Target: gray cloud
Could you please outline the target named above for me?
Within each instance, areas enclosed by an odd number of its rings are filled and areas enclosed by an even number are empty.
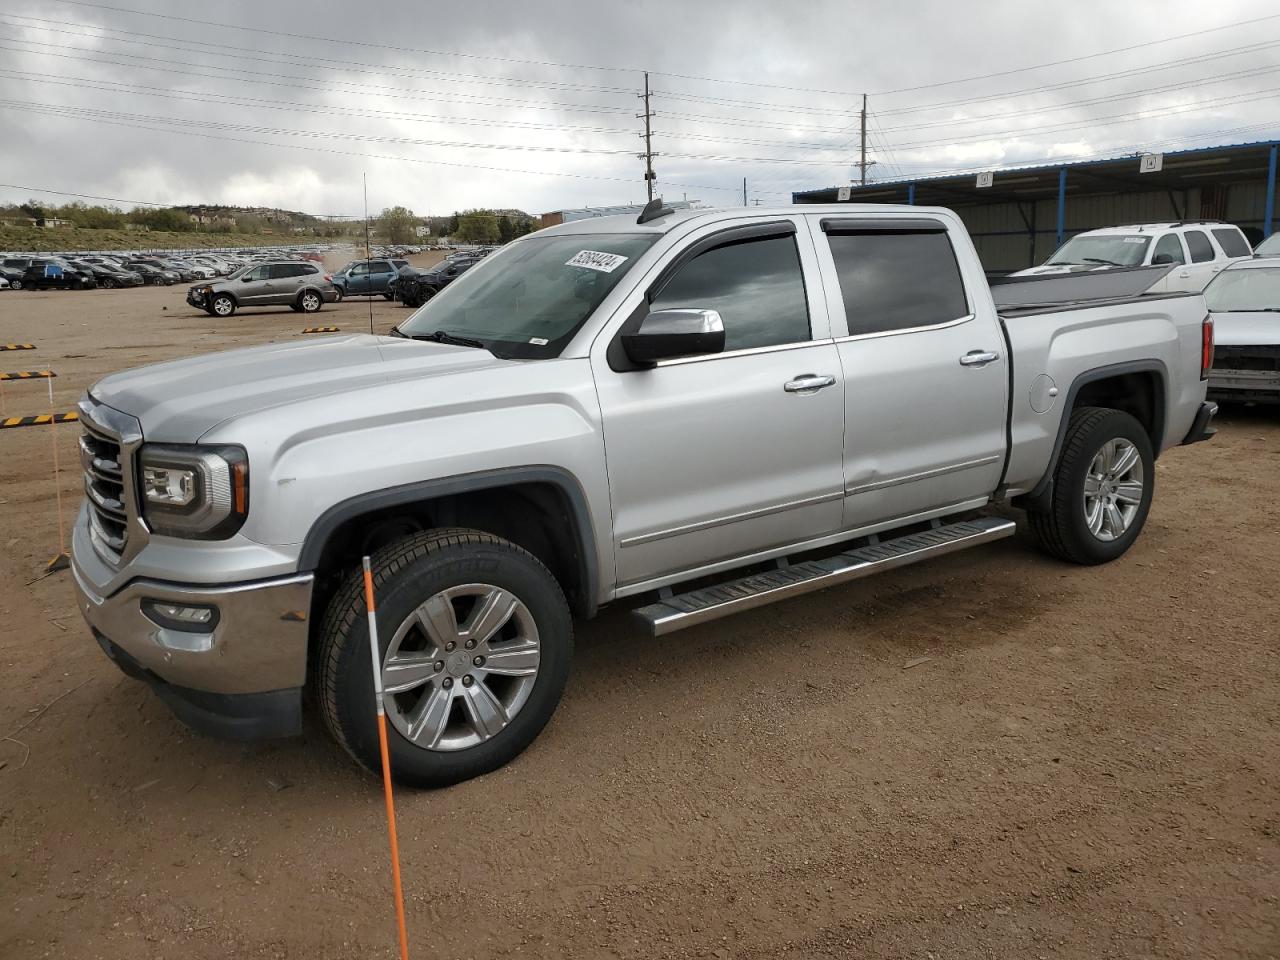
[[[89,6],[7,0],[0,4],[0,182],[163,203],[217,202],[282,206],[317,213],[360,213],[362,173],[368,173],[371,210],[398,202],[431,214],[474,205],[515,206],[531,211],[644,199],[639,152],[641,68],[651,70],[659,191],[718,204],[739,204],[743,176],[752,199],[785,202],[791,190],[848,182],[856,158],[858,90],[871,92],[871,154],[876,178],[1273,137],[1280,128],[1280,18],[1218,31],[1224,23],[1271,16],[1275,8],[1261,0],[1213,6],[1174,1],[1163,5],[1075,3],[1070,13],[1031,4],[688,2],[601,3],[342,4],[327,0],[180,6],[153,0],[115,0],[140,14]],[[1195,32],[1196,36],[1056,66],[973,80],[964,79]],[[163,18],[162,13],[254,28],[239,30]],[[0,188],[0,199],[26,199],[28,191]]]

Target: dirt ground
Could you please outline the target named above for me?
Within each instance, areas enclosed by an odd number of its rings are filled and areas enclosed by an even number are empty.
[[[1125,559],[1104,568],[1073,568],[1044,558],[1020,538],[654,640],[614,610],[579,628],[576,671],[557,716],[529,751],[502,771],[443,792],[397,793],[411,948],[413,957],[1010,958],[1280,958],[1280,414],[1229,409],[1214,442],[1171,451],[1159,461],[1156,502],[1145,533]],[[144,686],[119,674],[91,640],[76,611],[68,573],[39,577],[59,541],[49,453],[56,436],[67,516],[79,499],[74,426],[0,431],[0,738],[0,888],[0,958],[372,958],[396,954],[381,784],[350,763],[313,720],[304,739],[246,748],[191,735]],[[33,341],[38,351],[0,354],[4,370],[54,368],[57,409],[63,411],[101,374],[150,361],[297,336],[305,320],[286,309],[217,321],[184,305],[182,287],[133,291],[0,293],[0,342]],[[47,411],[43,384],[12,384],[4,394],[10,416]],[[351,331],[368,328],[366,302],[349,300],[313,318]],[[374,326],[383,331],[408,311],[376,300]]]

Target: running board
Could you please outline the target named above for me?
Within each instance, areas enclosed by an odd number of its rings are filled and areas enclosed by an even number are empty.
[[[954,523],[853,549],[828,558],[806,561],[666,598],[635,610],[635,614],[648,623],[655,637],[770,603],[1011,536],[1016,532],[1014,521],[991,517],[982,517],[974,520]]]

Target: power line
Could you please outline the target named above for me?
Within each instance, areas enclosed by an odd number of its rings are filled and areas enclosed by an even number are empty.
[[[1103,57],[1204,35],[1238,27],[1280,19],[1280,13],[1277,13],[1202,29],[1174,36],[1138,43],[1090,54],[979,75],[876,92],[875,96],[888,96],[928,89],[972,82],[1086,61]]]

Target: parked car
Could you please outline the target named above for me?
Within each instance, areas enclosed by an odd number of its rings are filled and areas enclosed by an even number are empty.
[[[91,272],[76,268],[63,258],[51,257],[48,258],[34,258],[23,272],[22,287],[31,290],[58,289],[88,289],[97,285]]]
[[[0,273],[0,290],[6,290],[10,288],[10,283],[6,276]]]
[[[290,305],[295,311],[310,313],[318,312],[326,302],[336,302],[338,296],[331,277],[314,264],[290,261],[274,261],[247,268],[223,280],[195,285],[188,290],[187,302],[215,316],[228,317],[243,307]]]
[[[1277,231],[1262,241],[1254,250],[1254,256],[1280,256],[1280,231]]]
[[[514,241],[430,301],[389,336],[347,336],[235,350],[109,376],[91,387],[81,407],[89,494],[73,529],[73,571],[80,606],[104,651],[127,672],[146,678],[189,724],[242,737],[298,734],[306,682],[334,737],[364,765],[379,765],[360,557],[372,556],[392,771],[402,782],[439,787],[493,770],[525,749],[552,716],[570,671],[573,616],[592,617],[603,604],[641,603],[634,615],[658,635],[901,565],[1013,535],[1015,521],[979,510],[1004,499],[1028,511],[1030,531],[1045,551],[1065,561],[1096,565],[1123,556],[1142,530],[1152,501],[1154,460],[1166,448],[1209,438],[1215,406],[1203,400],[1213,333],[1200,296],[1082,296],[1082,304],[996,308],[975,248],[956,214],[939,208],[849,205],[673,212],[657,204],[640,214],[570,222]]]
[[[23,287],[23,274],[32,261],[30,257],[7,257],[0,261],[0,272],[9,282],[11,289],[17,290]]]
[[[172,285],[179,282],[179,273],[156,266],[150,262],[135,260],[124,263],[124,268],[132,272],[136,272],[142,276],[144,283],[154,285]]]
[[[1231,263],[1252,256],[1252,251],[1242,231],[1234,225],[1215,221],[1185,221],[1110,227],[1084,232],[1068,240],[1041,266],[1017,272],[1012,276],[1023,276],[1169,264],[1173,268],[1151,288],[1152,292],[1201,291],[1215,274]]]
[[[6,286],[14,290],[21,289],[22,285],[23,270],[0,266],[0,277],[5,280]]]
[[[386,295],[387,287],[392,279],[401,268],[408,265],[407,260],[400,259],[380,258],[376,259],[354,261],[333,276],[333,282],[340,290],[343,296]]]
[[[1213,365],[1209,377],[1208,395],[1216,400],[1273,404],[1280,403],[1280,259],[1266,256],[1236,263],[1219,273],[1203,292],[1214,321],[1215,345]]]
[[[421,306],[482,259],[474,256],[462,256],[447,259],[425,271],[419,271],[407,276],[402,275],[397,286],[397,297],[405,306],[416,307]]]
[[[74,260],[70,263],[79,270],[90,274],[94,279],[98,287],[108,288],[140,286],[144,282],[141,274],[133,271],[127,271],[117,267],[109,266],[105,263],[92,263],[84,261]]]

